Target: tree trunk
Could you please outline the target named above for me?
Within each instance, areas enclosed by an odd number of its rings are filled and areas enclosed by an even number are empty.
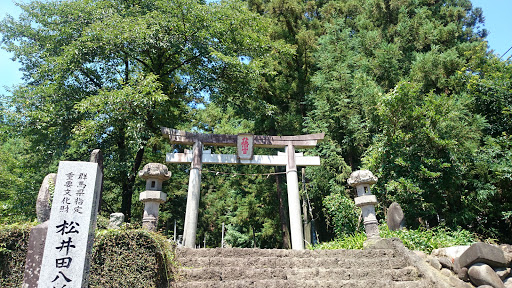
[[[122,200],[121,211],[125,216],[127,222],[130,220],[131,216],[132,199],[136,177],[141,165],[144,153],[144,146],[137,151],[135,158],[134,164],[130,173],[128,177],[122,184]]]

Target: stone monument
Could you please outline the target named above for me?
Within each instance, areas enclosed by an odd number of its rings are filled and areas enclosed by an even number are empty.
[[[387,223],[389,230],[394,231],[396,231],[404,228],[405,226],[405,222],[403,210],[402,210],[400,205],[396,202],[393,202],[389,207],[387,213]]]
[[[379,233],[378,226],[378,222],[376,218],[375,211],[375,206],[378,202],[375,196],[371,194],[370,186],[377,182],[378,178],[373,175],[371,171],[367,170],[359,170],[352,173],[347,181],[349,185],[356,188],[358,197],[354,198],[356,206],[361,208],[364,221],[363,221],[367,238],[380,238]]]
[[[36,211],[38,221],[43,223],[31,228],[28,244],[22,288],[33,288],[38,286],[41,266],[46,240],[51,209],[51,191],[55,189],[57,174],[55,173],[49,173],[44,179],[38,194],[38,197],[36,203]],[[90,162],[98,163],[99,166],[102,167],[102,155],[100,149],[95,149],[91,155]]]
[[[145,165],[143,169],[138,174],[140,178],[146,180],[146,191],[140,193],[139,200],[145,203],[143,219],[143,228],[151,231],[155,231],[157,227],[158,219],[159,205],[165,202],[167,195],[161,191],[163,181],[167,180],[171,177],[171,173],[165,165],[158,163],[150,163]]]
[[[64,287],[68,288],[88,286],[90,259],[94,237],[98,204],[102,182],[102,174],[98,163],[61,161],[58,169],[57,178],[46,239],[38,286],[42,288],[53,287]]]
[[[38,222],[42,223],[48,221],[50,217],[51,206],[50,205],[50,189],[55,186],[57,175],[56,173],[49,173],[44,179],[39,191],[36,203],[36,211]]]
[[[37,287],[40,273],[39,274],[42,261],[48,228],[49,220],[43,223],[36,226],[31,229],[28,243],[24,274],[22,288],[32,288]]]
[[[124,221],[124,214],[122,213],[111,213],[110,216],[108,229],[119,229]]]

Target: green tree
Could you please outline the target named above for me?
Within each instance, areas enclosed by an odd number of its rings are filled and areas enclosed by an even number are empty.
[[[265,64],[268,69],[267,73],[261,74],[255,86],[256,95],[261,107],[254,116],[254,133],[270,135],[295,135],[302,134],[304,129],[304,118],[310,109],[306,102],[306,97],[312,90],[311,77],[317,69],[314,54],[317,48],[318,37],[323,33],[320,10],[326,1],[274,0],[251,0],[247,2],[252,10],[257,12],[271,20],[273,25],[271,29],[273,41],[279,41],[284,49],[278,53],[274,53]],[[275,176],[276,192],[280,204],[279,209],[284,247],[290,247],[286,202],[284,182],[281,176]],[[322,199],[313,197],[311,201],[321,203]],[[277,167],[275,171],[281,171]]]
[[[462,169],[446,159],[450,151],[461,148],[470,149],[456,155],[470,155],[477,147],[479,131],[478,117],[467,117],[471,133],[459,144],[440,144],[444,141],[452,143],[463,129],[455,130],[452,134],[434,130],[431,134],[440,140],[431,141],[421,125],[430,122],[432,117],[444,117],[445,110],[440,108],[450,105],[471,114],[472,99],[460,91],[465,89],[457,74],[476,60],[471,55],[480,51],[482,40],[487,32],[479,27],[484,22],[481,9],[473,8],[470,1],[434,1],[378,0],[371,1],[349,0],[327,2],[321,10],[326,32],[320,37],[316,56],[318,68],[312,79],[314,87],[306,102],[312,107],[306,118],[307,131],[312,132],[326,131],[326,142],[321,146],[320,153],[327,147],[323,169],[339,172],[326,177],[325,173],[318,173],[315,181],[317,188],[338,185],[345,187],[349,172],[364,166],[375,170],[380,179],[379,183],[398,183],[399,179],[409,179],[404,185],[413,190],[424,191],[426,198],[408,199],[416,205],[425,199],[424,205],[438,201],[444,202],[418,211],[451,209],[442,206],[455,201],[444,198],[434,198],[438,184],[423,187],[427,182],[428,174],[411,180],[410,170],[402,167],[386,157],[398,157],[406,167],[425,168],[425,173],[440,173],[446,178]],[[354,195],[344,189],[328,188],[317,192],[334,197],[339,193],[351,199]],[[395,100],[396,110],[383,107],[391,97]],[[389,121],[396,121],[398,135],[388,134],[392,130]],[[432,146],[433,151],[415,148],[419,143]],[[454,115],[443,124],[453,123],[461,117]],[[392,197],[381,199],[387,205]],[[399,158],[403,154],[407,154],[409,158]],[[445,152],[436,151],[442,146]],[[458,185],[449,188],[456,191]],[[451,167],[442,167],[447,162]],[[397,113],[383,113],[392,110]],[[361,163],[364,156],[366,165]],[[390,153],[385,154],[379,148]],[[426,110],[420,113],[419,108]],[[407,150],[402,152],[399,147]]]
[[[421,85],[401,81],[394,90],[386,94],[378,104],[382,130],[375,138],[371,147],[367,150],[364,158],[365,166],[380,176],[376,194],[386,207],[393,201],[399,202],[408,218],[408,223],[414,227],[417,217],[433,226],[437,225],[439,220],[443,220],[450,226],[464,225],[470,203],[471,186],[467,183],[469,173],[482,135],[481,130],[484,126],[483,118],[471,112],[469,102],[473,99],[467,95],[452,95],[429,93],[425,94],[421,93]]]
[[[35,201],[38,191],[38,184],[35,179],[39,175],[29,166],[32,160],[30,151],[27,148],[29,143],[26,139],[19,137],[8,137],[2,136],[0,142],[0,223],[11,223],[19,221],[27,221],[31,220],[30,215],[34,215]],[[0,128],[3,135],[8,135],[7,129]]]
[[[483,129],[485,135],[476,155],[473,168],[470,172],[470,182],[473,187],[472,192],[470,212],[467,218],[468,226],[480,234],[497,239],[506,243],[512,240],[510,236],[512,208],[508,200],[512,194],[512,169],[511,165],[512,153],[511,139],[512,131],[512,97],[512,63],[508,61],[500,61],[495,55],[487,53],[484,61],[477,62],[478,68],[472,70],[472,73],[460,73],[468,90],[474,98],[473,111],[485,117],[487,126]]]
[[[156,0],[122,1],[110,0],[85,0],[81,1],[37,1],[19,5],[23,11],[19,19],[6,17],[0,25],[3,48],[14,53],[16,60],[21,61],[25,84],[13,89],[13,96],[8,99],[16,126],[30,141],[34,159],[43,170],[63,159],[87,159],[87,155],[93,148],[101,148],[105,156],[105,189],[120,196],[107,198],[113,201],[107,205],[116,209],[116,200],[121,198],[121,211],[130,218],[136,177],[148,151],[159,146],[155,144],[160,137],[159,126],[177,127],[188,123],[188,116],[195,104],[202,102],[203,93],[220,94],[243,90],[246,78],[260,69],[260,59],[272,48],[268,33],[268,23],[258,15],[250,12],[244,4],[234,1],[204,4],[204,1],[188,0],[170,1]],[[249,64],[242,64],[239,56],[248,56],[254,60]]]

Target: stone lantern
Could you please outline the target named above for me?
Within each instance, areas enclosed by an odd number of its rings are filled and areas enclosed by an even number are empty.
[[[171,177],[171,173],[165,165],[158,163],[149,163],[144,166],[144,168],[138,173],[139,177],[146,180],[146,191],[140,193],[139,200],[145,203],[143,218],[143,228],[150,231],[155,231],[157,226],[158,220],[159,204],[166,202],[167,195],[161,191],[163,181],[167,180]]]
[[[361,208],[364,221],[365,231],[368,238],[379,238],[378,222],[376,218],[375,211],[375,205],[378,203],[375,195],[372,195],[369,187],[377,182],[378,178],[373,175],[371,171],[367,170],[359,170],[352,173],[347,181],[349,185],[356,188],[358,197],[354,198],[356,206]]]

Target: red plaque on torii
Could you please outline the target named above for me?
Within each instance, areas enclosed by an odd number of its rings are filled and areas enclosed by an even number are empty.
[[[243,133],[237,135],[237,157],[242,160],[250,160],[253,158],[254,138],[255,137],[251,134]]]

